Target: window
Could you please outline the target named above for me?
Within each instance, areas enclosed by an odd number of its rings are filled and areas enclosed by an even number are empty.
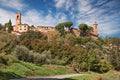
[[[22,30],[22,26],[20,26],[20,30]]]
[[[17,16],[17,20],[19,18],[18,14]]]

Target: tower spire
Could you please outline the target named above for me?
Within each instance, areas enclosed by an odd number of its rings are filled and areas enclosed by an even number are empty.
[[[19,10],[16,14],[16,25],[22,24],[21,23],[21,14]]]
[[[94,21],[93,26],[93,31],[94,35],[98,36],[98,26],[97,28],[98,25],[96,21]]]

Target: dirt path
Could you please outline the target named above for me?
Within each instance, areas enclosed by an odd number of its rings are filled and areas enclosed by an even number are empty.
[[[16,79],[10,79],[13,80],[55,80],[67,78],[78,76],[85,75],[83,74],[67,74],[69,75],[64,75],[52,76],[45,77],[37,78],[28,78]]]

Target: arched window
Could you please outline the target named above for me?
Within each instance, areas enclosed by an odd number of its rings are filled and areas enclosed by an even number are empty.
[[[18,14],[17,16],[17,20],[19,18]]]

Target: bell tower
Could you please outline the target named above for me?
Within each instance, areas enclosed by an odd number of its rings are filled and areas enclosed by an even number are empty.
[[[18,12],[16,14],[16,26],[20,24],[21,24],[21,14],[22,13]]]
[[[95,21],[93,25],[93,34],[97,36],[98,36],[98,25],[96,21]]]

